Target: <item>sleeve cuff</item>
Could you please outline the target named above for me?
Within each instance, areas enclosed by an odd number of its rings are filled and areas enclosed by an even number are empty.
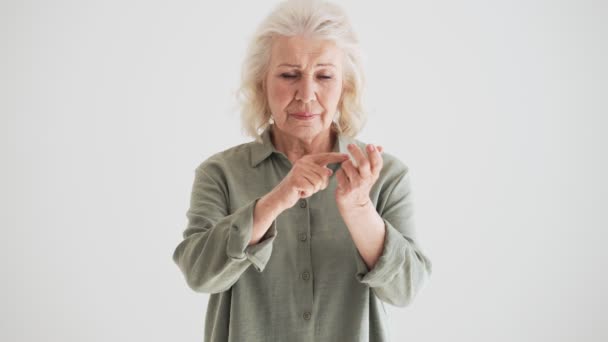
[[[263,237],[257,244],[249,246],[253,230],[253,218],[255,206],[260,197],[252,201],[248,204],[240,208],[234,212],[234,218],[230,225],[227,244],[227,255],[232,259],[237,261],[248,259],[253,265],[258,272],[262,272],[271,255],[273,242],[277,235],[276,220],[273,220],[272,224]]]
[[[381,255],[371,271],[370,271],[357,250],[356,257],[357,269],[356,278],[362,283],[366,284],[371,287],[378,287],[389,283],[400,271],[405,260],[405,254],[408,242],[401,233],[383,218],[386,231],[383,250]]]

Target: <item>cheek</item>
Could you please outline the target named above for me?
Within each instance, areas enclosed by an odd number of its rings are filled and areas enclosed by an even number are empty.
[[[341,94],[342,90],[340,85],[338,84],[334,84],[324,89],[323,96],[323,102],[327,104],[332,106],[336,105],[339,101]]]
[[[276,105],[280,105],[285,103],[289,103],[291,96],[291,90],[289,86],[279,83],[271,83],[268,88],[269,96],[269,102]]]

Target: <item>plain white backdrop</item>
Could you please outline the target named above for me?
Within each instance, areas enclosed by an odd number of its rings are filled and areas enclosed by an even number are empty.
[[[608,305],[607,199],[608,195],[608,6],[605,1],[575,0],[436,1],[335,1],[344,5],[360,38],[365,55],[369,120],[358,139],[382,145],[411,168],[420,243],[433,262],[433,277],[411,306],[402,309],[387,305],[393,341],[608,341],[605,309]],[[45,1],[0,1],[0,135],[2,158],[0,172],[0,341],[202,341],[207,295],[190,291],[171,257],[184,229],[195,167],[213,153],[250,140],[241,133],[234,93],[247,40],[277,1]]]

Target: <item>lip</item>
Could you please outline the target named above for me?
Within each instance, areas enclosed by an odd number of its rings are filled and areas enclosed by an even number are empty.
[[[308,112],[300,112],[296,113],[292,113],[291,115],[297,119],[302,120],[310,120],[316,117],[319,114],[315,114]]]

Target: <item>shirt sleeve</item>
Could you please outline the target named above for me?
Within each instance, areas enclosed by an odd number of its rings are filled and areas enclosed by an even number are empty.
[[[183,239],[173,252],[173,259],[183,274],[188,285],[196,292],[215,293],[227,290],[238,280],[240,275],[252,264],[257,272],[262,272],[271,255],[273,242],[277,235],[276,221],[275,219],[261,240],[256,244],[249,246],[253,231],[253,218],[255,206],[260,197],[254,199],[231,214],[227,214],[228,208],[227,197],[218,182],[200,167],[196,169],[191,195],[190,206],[186,214],[188,221],[187,227],[183,233]]]
[[[397,179],[394,185],[388,190],[383,206],[379,212],[383,220],[386,231],[383,252],[371,271],[370,271],[358,252],[356,257],[357,269],[356,278],[362,283],[368,285],[379,299],[394,306],[404,307],[410,304],[432,273],[432,264],[429,258],[422,251],[417,241],[413,213],[412,193],[410,183],[410,175],[407,168]]]

